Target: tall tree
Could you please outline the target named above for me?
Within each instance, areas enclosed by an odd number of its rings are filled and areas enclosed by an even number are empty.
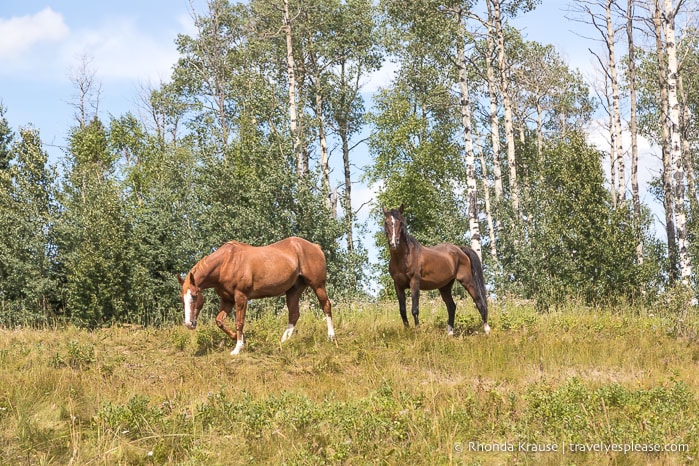
[[[0,171],[3,188],[3,204],[0,210],[0,223],[7,233],[0,251],[0,292],[4,301],[12,303],[17,316],[8,320],[22,324],[21,318],[26,318],[30,322],[43,321],[52,314],[55,297],[55,283],[53,273],[53,251],[50,245],[56,211],[54,179],[56,173],[48,164],[48,154],[43,150],[38,129],[28,127],[19,130],[19,138],[11,145],[9,153],[11,162],[6,169]]]
[[[129,244],[129,227],[114,174],[116,155],[109,149],[107,132],[100,120],[95,116],[87,126],[74,128],[69,139],[69,157],[67,161],[60,199],[62,208],[56,227],[57,260],[60,266],[59,272],[63,283],[61,292],[66,311],[71,319],[78,324],[93,327],[128,319],[130,256],[131,249],[124,246]]]
[[[672,175],[677,239],[680,279],[685,286],[689,286],[692,274],[692,267],[689,249],[687,231],[687,214],[686,210],[684,168],[682,152],[682,138],[680,124],[680,109],[678,95],[678,66],[675,30],[675,17],[684,0],[680,0],[675,4],[670,0],[664,0],[663,6],[656,2],[656,8],[662,8],[660,15],[665,41],[664,43],[667,62],[668,121],[667,122],[670,132],[670,155]]]
[[[641,205],[639,192],[638,169],[638,135],[637,112],[636,69],[636,58],[634,36],[634,0],[627,0],[626,17],[626,29],[628,54],[627,59],[627,78],[629,93],[630,105],[629,114],[629,129],[631,141],[631,149],[630,153],[631,161],[631,182],[632,200],[635,223],[640,229],[641,209]],[[636,249],[637,261],[643,263],[643,243],[639,242]]]

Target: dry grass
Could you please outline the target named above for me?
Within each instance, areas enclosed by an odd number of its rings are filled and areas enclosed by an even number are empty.
[[[232,345],[212,323],[191,332],[180,326],[161,328],[116,327],[89,332],[71,327],[46,330],[0,330],[0,460],[6,464],[456,464],[689,464],[698,456],[699,398],[697,320],[679,323],[669,316],[635,315],[628,311],[573,308],[550,314],[538,314],[527,304],[500,303],[492,307],[492,334],[483,336],[473,304],[458,302],[456,338],[446,337],[446,312],[439,302],[424,300],[421,328],[403,330],[395,304],[348,304],[335,306],[337,346],[327,341],[325,323],[315,308],[304,308],[296,335],[282,347],[278,341],[285,325],[285,316],[264,312],[247,324],[248,347],[238,358],[228,356]],[[562,447],[572,444],[688,444],[689,452],[623,453],[522,452],[520,442]],[[483,451],[512,446],[515,452]]]

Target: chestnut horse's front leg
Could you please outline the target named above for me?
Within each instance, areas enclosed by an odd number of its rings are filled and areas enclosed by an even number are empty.
[[[412,307],[411,311],[414,318],[415,326],[419,326],[419,307],[420,285],[420,276],[415,277],[411,278],[410,285],[412,303]]]
[[[220,297],[220,311],[217,316],[215,321],[217,326],[232,339],[236,341],[236,334],[234,333],[226,326],[224,321],[231,311],[233,306],[233,303]]]

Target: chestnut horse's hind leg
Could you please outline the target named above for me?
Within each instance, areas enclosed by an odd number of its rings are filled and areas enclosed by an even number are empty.
[[[300,298],[306,288],[306,285],[300,276],[299,278],[293,287],[286,292],[286,302],[289,313],[288,325],[283,334],[281,340],[282,343],[289,339],[292,335],[296,324],[299,318],[299,304]]]
[[[439,289],[442,298],[446,305],[448,314],[448,318],[447,333],[449,336],[453,336],[454,330],[455,315],[456,305],[453,299],[452,294],[452,288],[454,281],[453,279],[449,284]]]
[[[319,301],[321,307],[326,317],[327,326],[328,330],[328,339],[334,342],[335,338],[335,334],[334,327],[332,321],[332,315],[331,304],[324,286],[319,286],[314,288],[314,291]]]

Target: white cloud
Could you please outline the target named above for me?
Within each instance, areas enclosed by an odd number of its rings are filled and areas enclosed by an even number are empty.
[[[367,93],[373,93],[382,88],[388,87],[394,79],[400,65],[392,61],[384,61],[380,69],[370,74],[363,83],[362,92]]]
[[[26,54],[37,44],[48,42],[57,42],[63,40],[69,33],[69,28],[65,23],[62,15],[48,7],[35,14],[15,17],[8,19],[0,19],[0,59],[8,61],[16,59]]]
[[[174,43],[174,36],[161,41],[145,32],[138,30],[134,22],[127,19],[118,19],[102,25],[99,29],[87,29],[78,31],[62,46],[61,55],[67,69],[75,66],[81,56],[90,56],[97,77],[101,80],[118,79],[134,79],[153,83],[168,80],[172,66],[176,61],[178,56]]]

